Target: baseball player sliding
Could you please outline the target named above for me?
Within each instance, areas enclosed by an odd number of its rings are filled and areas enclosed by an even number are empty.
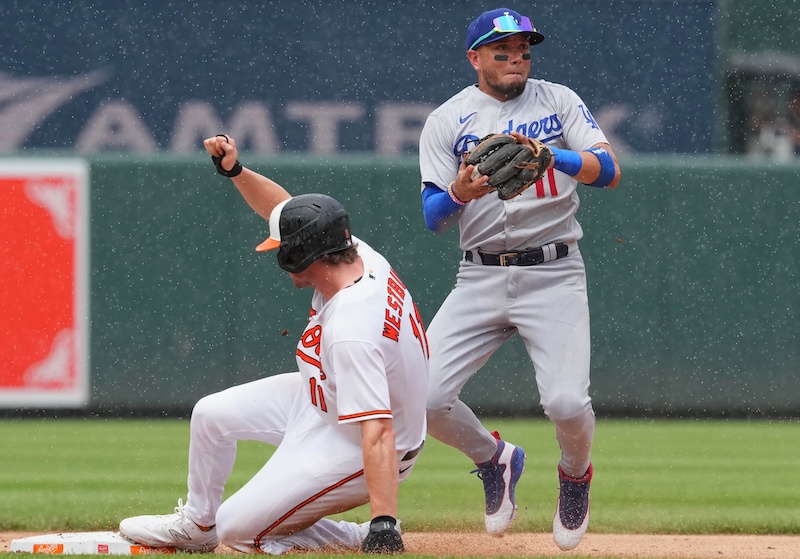
[[[440,233],[458,222],[463,255],[455,285],[429,326],[431,348],[428,429],[431,436],[462,451],[476,463],[486,496],[485,522],[488,533],[501,534],[510,527],[516,509],[515,487],[524,469],[525,452],[487,430],[459,396],[464,385],[505,341],[519,332],[532,361],[536,376],[519,376],[518,383],[536,383],[544,411],[554,425],[562,456],[557,467],[560,491],[553,523],[554,540],[563,549],[574,549],[581,541],[589,522],[589,488],[593,473],[591,458],[595,419],[590,397],[590,326],[584,263],[577,245],[583,233],[575,217],[579,205],[577,183],[608,188],[616,186],[621,174],[615,155],[585,102],[568,87],[529,77],[532,47],[545,39],[528,18],[504,7],[480,14],[467,29],[466,54],[479,82],[465,88],[429,114],[420,138],[420,163],[424,220],[430,230]],[[522,193],[497,186],[504,181],[465,161],[463,156],[488,134],[504,134],[531,148],[517,153],[536,152],[543,176]],[[516,165],[528,172],[537,168],[533,165]]]
[[[140,544],[198,552],[213,551],[220,541],[236,550],[279,555],[290,550],[333,548],[390,554],[404,550],[397,520],[398,486],[411,473],[424,441],[426,425],[424,395],[427,386],[428,350],[425,331],[410,293],[387,261],[364,242],[351,235],[348,215],[336,199],[316,193],[292,197],[277,183],[240,165],[235,140],[221,134],[203,142],[221,174],[229,177],[252,208],[269,222],[270,237],[256,248],[260,251],[276,250],[278,265],[288,273],[296,288],[313,287],[310,316],[296,348],[297,372],[273,375],[201,398],[194,407],[191,419],[187,502],[178,501],[174,514],[126,518],[119,524],[121,534]],[[222,502],[224,486],[234,465],[237,440],[256,440],[278,447],[260,471],[238,491]],[[361,524],[327,519],[328,515],[348,510],[369,502],[372,521]]]

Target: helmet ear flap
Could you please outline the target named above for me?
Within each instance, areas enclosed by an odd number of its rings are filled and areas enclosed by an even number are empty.
[[[308,266],[303,266],[301,270],[301,262],[298,261],[299,251],[285,250],[282,246],[277,253],[277,257],[279,266],[286,271],[296,273],[304,270]]]

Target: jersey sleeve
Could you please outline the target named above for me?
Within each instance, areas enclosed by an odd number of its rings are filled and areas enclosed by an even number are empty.
[[[336,375],[338,420],[342,424],[380,418],[392,418],[391,406],[388,383],[386,376],[384,359],[378,347],[371,343],[358,341],[339,341],[329,348],[332,371]]]
[[[566,148],[577,151],[585,150],[598,143],[607,143],[608,141],[583,100],[573,91],[565,86],[562,101],[563,130],[565,130],[564,139],[566,143]]]
[[[453,143],[452,132],[448,130],[444,121],[435,114],[431,114],[426,120],[420,137],[419,154],[419,161],[421,177],[421,191],[425,188],[426,183],[433,184],[444,191],[450,182],[455,180],[460,162],[459,157],[453,153]]]

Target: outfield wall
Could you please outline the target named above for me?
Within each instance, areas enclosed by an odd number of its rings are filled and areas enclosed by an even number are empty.
[[[800,415],[797,374],[800,367],[799,282],[800,164],[777,166],[724,158],[679,156],[655,159],[622,159],[623,179],[618,189],[606,191],[580,187],[582,202],[579,218],[586,235],[580,246],[588,268],[593,336],[593,397],[599,413],[724,415],[729,414]],[[205,157],[91,157],[91,234],[90,409],[100,411],[186,413],[202,395],[265,375],[294,369],[294,346],[305,322],[310,292],[295,290],[272,256],[253,252],[268,230],[226,179],[219,177]],[[455,231],[435,237],[425,229],[421,216],[416,158],[339,157],[330,159],[264,158],[245,162],[252,168],[271,175],[294,193],[321,191],[335,195],[350,211],[354,232],[388,256],[417,300],[426,324],[452,286],[459,256]],[[484,413],[540,414],[531,366],[518,339],[504,347],[465,389],[464,398]]]

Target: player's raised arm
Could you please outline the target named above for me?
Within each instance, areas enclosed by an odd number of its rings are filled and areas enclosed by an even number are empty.
[[[238,150],[234,138],[221,134],[204,140],[204,147],[210,155],[219,173],[230,178],[236,186],[243,197],[253,210],[267,221],[274,207],[291,196],[281,185],[266,177],[242,166],[238,159]]]

